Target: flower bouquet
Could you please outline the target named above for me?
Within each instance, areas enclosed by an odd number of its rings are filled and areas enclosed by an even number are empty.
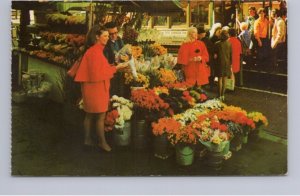
[[[125,122],[130,120],[133,113],[133,103],[129,100],[122,97],[119,97],[115,95],[110,99],[112,107],[113,110],[117,110],[118,114],[118,118],[117,118],[114,126],[116,129],[120,129],[124,128],[124,126]]]
[[[122,49],[117,52],[115,56],[116,60],[116,62],[129,62],[130,67],[132,76],[136,80],[138,77],[136,69],[135,60],[134,55],[133,57],[133,53],[132,46],[130,44],[126,44]],[[138,56],[141,51],[137,48],[135,48],[134,52],[135,56]]]
[[[125,98],[114,95],[111,99],[111,111],[108,112],[106,116],[105,123],[105,129],[106,131],[110,131],[114,130],[113,133],[114,143],[119,146],[124,146],[129,145],[131,136],[131,125],[130,120],[133,113],[133,103],[129,100],[125,99]]]
[[[130,86],[133,87],[140,87],[147,88],[149,85],[149,80],[148,76],[146,76],[140,73],[137,73],[137,75],[136,80],[134,77],[132,73],[126,73],[124,74],[125,80],[125,84]]]
[[[134,103],[136,106],[138,111],[142,114],[138,116],[143,116],[147,118],[149,118],[150,121],[154,121],[158,119],[167,115],[170,115],[168,111],[169,107],[169,104],[167,103],[162,99],[152,90],[140,89],[135,89],[137,90],[132,90],[131,95],[131,99]]]
[[[257,141],[259,138],[259,133],[263,126],[268,126],[268,121],[267,119],[262,113],[258,112],[249,112],[247,116],[251,119],[252,119],[255,124],[255,129],[249,132],[249,140],[253,141]]]
[[[182,125],[179,122],[172,118],[160,118],[157,123],[155,122],[152,123],[152,132],[154,135],[154,156],[159,158],[164,159],[168,158],[172,153],[172,147],[169,142],[168,137],[173,133],[180,129]]]

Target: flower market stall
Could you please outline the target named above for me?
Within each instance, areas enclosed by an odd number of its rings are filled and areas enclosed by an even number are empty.
[[[176,58],[167,53],[167,49],[156,43],[145,46],[145,43],[138,43],[134,46],[130,45],[126,45],[118,55],[122,61],[132,61],[131,72],[124,74],[125,80],[125,88],[129,91],[121,97],[113,96],[111,100],[112,107],[107,116],[107,131],[112,131],[116,134],[122,133],[124,137],[128,138],[125,146],[132,145],[133,150],[140,150],[152,148],[154,156],[165,160],[174,154],[176,154],[177,163],[181,165],[191,165],[195,157],[199,157],[215,170],[220,170],[222,167],[222,162],[228,159],[237,151],[241,150],[243,145],[247,145],[248,137],[257,137],[258,133],[262,126],[267,125],[267,120],[265,116],[258,112],[248,112],[237,106],[229,106],[217,99],[210,98],[202,88],[188,85],[178,77],[178,73],[173,68],[176,63]]]
[[[126,44],[115,56],[116,62],[129,62],[130,71],[122,73],[119,84],[120,96],[115,95],[111,97],[110,109],[107,113],[105,121],[105,130],[113,133],[113,140],[115,145],[120,147],[131,146],[133,150],[153,149],[154,156],[161,159],[166,159],[175,154],[177,164],[187,166],[192,164],[195,157],[200,158],[215,170],[220,170],[223,161],[228,159],[236,152],[242,149],[242,145],[247,145],[249,137],[249,142],[258,138],[260,128],[268,124],[266,117],[258,112],[248,112],[236,106],[229,106],[217,99],[212,99],[200,86],[192,86],[185,83],[182,71],[176,70],[177,57],[170,54],[166,48],[156,41],[139,39],[139,31],[127,25],[123,30],[122,38]],[[53,84],[51,98],[59,102],[64,102],[66,68],[70,67],[84,51],[86,20],[85,16],[71,16],[58,13],[46,14],[48,25],[61,29],[61,32],[41,31],[36,34],[30,50],[23,50],[28,56],[28,70],[38,70]],[[44,89],[50,89],[44,85]],[[28,90],[27,94],[33,93]]]

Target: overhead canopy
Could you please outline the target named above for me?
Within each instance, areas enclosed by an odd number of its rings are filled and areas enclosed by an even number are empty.
[[[123,9],[127,11],[142,12],[148,13],[151,15],[171,15],[183,12],[182,4],[178,1],[180,0],[174,0],[172,1],[127,1],[119,2],[117,3],[123,4]]]
[[[19,10],[23,9],[34,10],[43,10],[52,9],[56,9],[56,3],[54,2],[50,2],[32,1],[12,1],[12,9],[16,9]]]

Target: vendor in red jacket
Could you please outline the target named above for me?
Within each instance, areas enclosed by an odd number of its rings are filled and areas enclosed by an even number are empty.
[[[207,51],[207,49],[205,45],[202,41],[197,40],[198,36],[197,32],[197,28],[193,27],[192,27],[188,29],[187,36],[187,40],[183,43],[179,49],[178,54],[178,58],[177,63],[183,65],[183,69],[185,77],[185,80],[188,85],[195,86],[193,85],[201,86],[209,83],[209,82],[208,78],[210,74],[209,67],[208,68],[207,63],[209,60],[209,55]]]
[[[81,83],[81,87],[83,102],[84,110],[86,114],[84,121],[84,127],[85,135],[84,144],[89,146],[93,145],[91,137],[91,127],[93,116],[96,116],[96,128],[98,139],[98,147],[106,151],[111,151],[111,147],[107,143],[105,138],[104,129],[104,122],[107,109],[108,111],[109,99],[110,80],[116,71],[120,69],[125,68],[129,64],[120,64],[116,66],[113,66],[109,64],[103,53],[104,48],[109,38],[109,34],[106,28],[98,25],[96,25],[88,32],[87,36],[86,47],[87,49],[82,59],[79,67],[75,77],[75,81]]]

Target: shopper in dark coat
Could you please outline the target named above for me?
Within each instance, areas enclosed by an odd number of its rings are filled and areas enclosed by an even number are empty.
[[[220,36],[220,41],[218,41],[215,45],[215,54],[214,58],[216,59],[216,75],[218,78],[218,91],[220,99],[223,101],[225,100],[225,95],[224,97],[226,86],[226,79],[231,76],[232,54],[232,48],[230,43],[228,40],[228,33],[226,30],[222,30]]]

